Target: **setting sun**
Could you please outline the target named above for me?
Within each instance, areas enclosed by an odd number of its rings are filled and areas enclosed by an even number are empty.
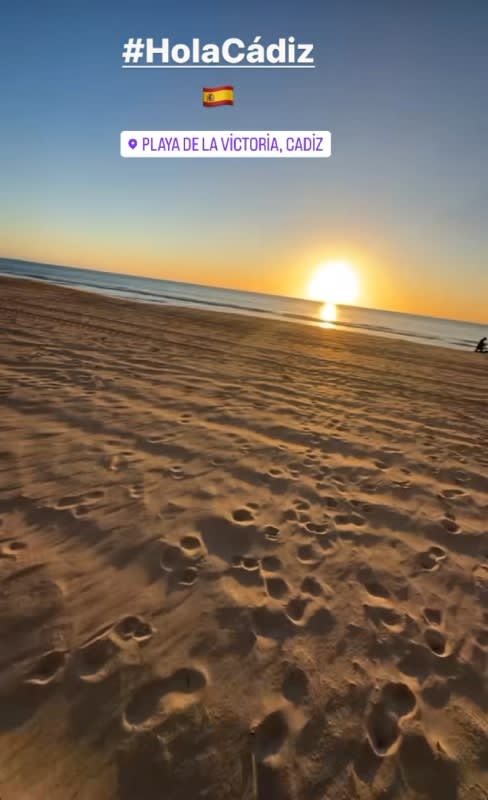
[[[359,280],[355,269],[348,263],[340,261],[335,261],[319,266],[313,275],[308,288],[308,292],[310,299],[330,304],[349,304],[353,303],[357,300],[359,293]]]

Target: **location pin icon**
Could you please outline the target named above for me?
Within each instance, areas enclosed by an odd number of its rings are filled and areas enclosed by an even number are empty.
[[[133,149],[137,146],[137,140],[135,139],[129,139],[128,142],[130,148]]]

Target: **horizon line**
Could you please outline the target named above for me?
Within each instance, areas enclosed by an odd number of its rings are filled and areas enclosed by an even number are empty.
[[[111,270],[92,267],[85,267],[62,264],[54,264],[50,262],[36,261],[0,255],[0,261],[16,261],[21,263],[42,265],[56,268],[98,272],[104,274],[124,276],[148,280],[163,281],[198,287],[209,288],[275,297],[280,299],[299,300],[323,305],[326,301],[315,301],[310,298],[279,294],[248,289],[238,289],[227,286],[213,284],[195,283],[188,281],[177,280],[170,278],[141,275],[131,272],[115,272]],[[417,313],[412,311],[400,311],[391,309],[363,306],[355,304],[335,303],[334,305],[341,307],[380,312],[431,319],[488,327],[488,321],[470,320]],[[1,272],[1,262],[0,265],[0,276],[6,274]]]

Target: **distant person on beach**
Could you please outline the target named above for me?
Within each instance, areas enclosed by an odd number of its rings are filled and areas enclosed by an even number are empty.
[[[475,349],[475,352],[486,352],[486,347],[487,337],[483,337],[478,343]]]

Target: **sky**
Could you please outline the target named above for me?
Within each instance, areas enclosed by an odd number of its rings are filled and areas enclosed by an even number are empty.
[[[488,172],[487,143],[488,5],[484,0],[299,0],[234,0],[156,0],[60,2],[53,0],[6,0],[1,10],[0,93],[0,256],[304,297],[316,267],[333,259],[353,264],[361,285],[357,305],[482,322],[488,321]],[[331,130],[333,155],[328,159],[121,159],[118,141],[122,130]],[[264,42],[291,35],[315,45],[316,70],[122,70],[122,46],[129,36],[220,42],[233,35],[250,42],[259,33]],[[234,107],[202,108],[202,86],[233,83],[237,98]]]

